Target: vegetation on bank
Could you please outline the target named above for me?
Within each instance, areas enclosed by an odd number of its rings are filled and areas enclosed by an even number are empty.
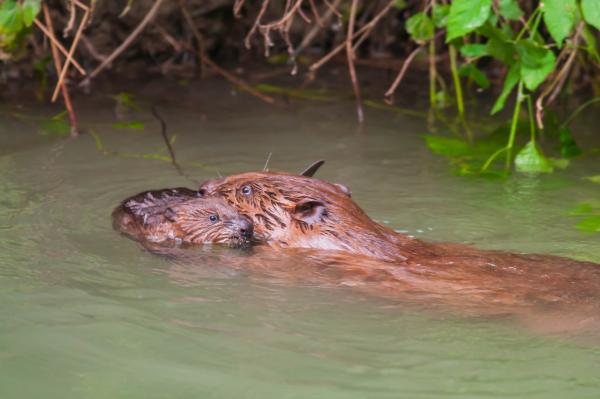
[[[128,0],[115,9],[115,5],[103,0],[4,0],[0,5],[0,53],[5,77],[18,68],[39,81],[38,97],[43,98],[48,88],[53,101],[62,96],[73,132],[77,133],[77,118],[70,94],[76,82],[80,87],[107,70],[143,60],[165,74],[201,75],[207,68],[266,103],[275,103],[282,94],[312,100],[322,100],[324,96],[320,91],[305,89],[306,84],[319,79],[318,70],[331,61],[345,62],[356,103],[356,116],[359,123],[364,121],[364,106],[394,110],[394,95],[402,91],[402,79],[419,58],[426,61],[430,118],[454,135],[427,134],[423,137],[431,151],[447,158],[458,174],[482,176],[504,176],[514,170],[527,173],[549,173],[568,166],[572,159],[588,155],[576,142],[571,131],[571,122],[589,107],[600,104],[600,57],[598,45],[600,22],[600,2],[596,0],[555,0],[533,1],[505,0],[282,0]],[[302,77],[301,88],[288,89],[266,84],[250,84],[248,79],[220,66],[241,61],[249,54],[265,56],[270,63],[285,63],[290,74]],[[470,93],[481,90],[499,94],[489,113],[493,115],[505,109],[512,116],[501,126],[490,133],[471,125],[467,117]],[[361,89],[359,64],[396,70],[396,77],[380,98],[365,98]],[[598,222],[592,228],[600,230],[596,209],[586,207],[590,217]],[[571,106],[568,100],[574,94],[583,101]],[[591,182],[600,182],[599,176],[589,176]]]

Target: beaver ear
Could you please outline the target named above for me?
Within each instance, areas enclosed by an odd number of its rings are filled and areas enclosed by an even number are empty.
[[[349,197],[351,197],[351,191],[349,187],[345,185],[337,183],[334,183],[335,186],[339,189],[345,194]]]
[[[315,162],[308,166],[305,170],[300,173],[301,176],[309,177],[313,177],[314,175],[320,168],[325,162],[324,160],[320,160]]]
[[[322,221],[322,217],[327,214],[327,209],[324,203],[320,201],[316,200],[305,200],[296,204],[293,210],[293,216],[295,219],[300,220],[308,224],[311,224]]]

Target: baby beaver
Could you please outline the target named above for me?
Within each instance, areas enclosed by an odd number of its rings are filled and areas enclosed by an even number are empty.
[[[253,224],[250,218],[241,214],[223,199],[217,198],[201,198],[197,192],[186,188],[174,188],[142,192],[123,201],[112,213],[113,221],[113,227],[118,231],[137,241],[143,242],[175,244],[203,244],[210,243],[223,244],[234,247],[246,246],[250,243],[253,233]]]

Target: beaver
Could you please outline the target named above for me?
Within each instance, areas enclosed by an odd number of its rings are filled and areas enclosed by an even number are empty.
[[[133,239],[146,244],[166,243],[227,243],[233,246],[248,244],[253,235],[253,223],[246,215],[237,214],[235,209],[221,199],[201,199],[202,195],[198,192],[184,187],[164,189],[145,191],[124,200],[112,213],[114,229],[121,232]],[[312,177],[321,168],[325,161],[320,159],[310,165],[301,172],[301,176]]]
[[[133,239],[142,242],[180,244],[201,244],[212,243],[225,244],[236,247],[249,245],[253,234],[253,223],[248,217],[241,214],[224,200],[217,198],[202,198],[198,192],[185,188],[171,188],[168,189],[145,191],[123,201],[112,213],[114,228]]]
[[[485,307],[495,312],[501,309],[506,311],[515,306],[523,306],[528,309],[558,309],[562,306],[576,305],[577,312],[597,315],[600,308],[600,265],[556,256],[533,254],[517,254],[503,251],[483,250],[464,244],[426,242],[395,231],[374,221],[352,200],[347,191],[334,184],[322,180],[284,173],[252,172],[206,181],[199,188],[199,193],[206,197],[216,196],[224,199],[241,212],[251,217],[254,223],[255,234],[272,247],[287,248],[286,254],[302,251],[303,267],[290,267],[287,261],[280,269],[295,279],[314,279],[321,283],[351,285],[375,294],[396,297],[419,297],[458,307],[475,306],[477,313]],[[263,266],[266,262],[258,262],[257,270],[277,268],[277,264]],[[309,257],[318,264],[311,271]],[[253,264],[245,260],[243,267],[250,268]]]
[[[431,246],[402,234],[375,222],[351,199],[350,190],[345,186],[310,177],[278,172],[250,172],[207,181],[199,187],[199,194],[206,197],[221,197],[241,212],[251,217],[254,223],[255,237],[273,247],[288,248],[306,248],[338,250],[390,260],[404,260],[417,250],[421,252],[432,250]]]
[[[251,217],[254,223],[255,235],[273,247],[339,250],[358,255],[364,255],[395,262],[432,262],[454,264],[468,258],[467,263],[480,265],[540,262],[551,259],[540,254],[528,259],[526,255],[511,254],[501,251],[486,251],[462,244],[438,243],[426,242],[395,231],[372,220],[352,199],[347,188],[314,178],[285,173],[267,172],[250,172],[206,181],[198,189],[199,194],[206,197],[220,196],[241,212]],[[563,262],[575,262],[564,258],[552,257],[552,263]]]

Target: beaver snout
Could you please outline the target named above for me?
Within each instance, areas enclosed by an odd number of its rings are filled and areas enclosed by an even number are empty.
[[[244,216],[240,216],[232,221],[232,228],[236,230],[240,237],[248,240],[252,238],[254,230],[253,229],[253,222],[249,218]]]

